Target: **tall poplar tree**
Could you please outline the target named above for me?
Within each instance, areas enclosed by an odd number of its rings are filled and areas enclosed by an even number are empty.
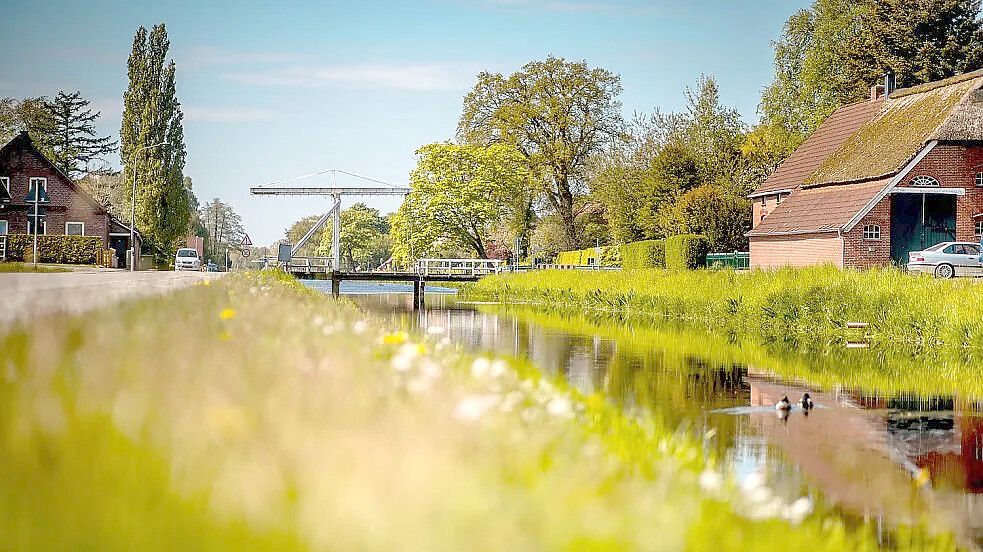
[[[183,175],[186,156],[182,122],[183,114],[176,93],[174,60],[166,60],[169,47],[165,24],[154,25],[149,34],[143,26],[137,30],[128,62],[129,85],[124,95],[124,108],[120,133],[121,155],[124,167],[124,180],[128,200],[131,192],[133,173],[136,168],[136,222],[145,239],[162,256],[167,257],[187,233],[189,228],[191,203]]]

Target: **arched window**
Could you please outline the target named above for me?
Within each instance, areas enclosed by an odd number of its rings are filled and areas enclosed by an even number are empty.
[[[881,237],[881,229],[879,225],[865,225],[863,229],[863,239],[875,240],[879,240]]]
[[[923,175],[921,176],[917,176],[911,180],[911,185],[917,187],[939,187],[940,185],[939,181],[932,177]]]

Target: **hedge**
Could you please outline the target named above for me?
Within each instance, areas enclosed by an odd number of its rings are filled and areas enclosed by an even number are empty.
[[[625,269],[658,268],[666,268],[666,260],[665,255],[666,245],[664,240],[648,240],[626,244],[621,248],[622,266]]]
[[[38,242],[39,262],[48,263],[71,264],[96,264],[103,261],[103,242],[98,236],[46,235],[38,235]],[[7,261],[21,261],[32,259],[34,236],[25,234],[9,234],[7,238]]]
[[[666,267],[670,270],[679,270],[696,269],[704,266],[707,254],[710,248],[709,240],[705,236],[689,234],[668,237],[665,241],[665,259]]]
[[[567,251],[557,253],[556,264],[567,266],[619,266],[621,261],[621,252],[619,246],[607,246],[600,248],[601,258],[599,264],[597,261],[597,248],[590,248],[581,250]]]

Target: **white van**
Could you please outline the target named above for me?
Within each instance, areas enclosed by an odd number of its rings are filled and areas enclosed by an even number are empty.
[[[175,270],[190,270],[201,271],[201,260],[196,249],[188,248],[179,248],[176,253],[174,265]]]

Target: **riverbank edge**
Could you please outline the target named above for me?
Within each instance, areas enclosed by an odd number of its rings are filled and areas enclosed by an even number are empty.
[[[473,301],[534,304],[544,309],[568,310],[618,317],[626,320],[676,324],[720,334],[752,338],[765,343],[819,346],[845,346],[851,342],[867,347],[880,347],[917,356],[928,351],[944,351],[983,360],[983,285],[977,282],[940,280],[924,275],[911,275],[895,269],[856,271],[825,266],[815,268],[743,271],[719,270],[671,271],[651,269],[602,272],[553,270],[489,276],[461,289],[462,299]]]
[[[617,463],[616,477],[645,480],[672,472],[674,481],[699,498],[688,532],[688,547],[698,549],[701,542],[712,543],[709,535],[739,532],[742,537],[733,542],[737,549],[793,540],[824,541],[814,549],[844,546],[858,549],[871,548],[871,536],[868,531],[852,532],[833,517],[811,516],[798,526],[770,517],[756,521],[735,512],[736,488],[713,470],[713,459],[704,457],[697,443],[660,425],[653,419],[633,419],[598,397],[582,397],[561,385],[545,381],[532,366],[517,366],[514,392],[524,392],[538,415],[546,412],[560,431],[571,438],[602,444],[610,461]],[[285,276],[247,273],[159,297],[129,301],[122,305],[90,314],[97,322],[118,315],[145,334],[154,334],[154,326],[167,323],[158,314],[194,304],[214,313],[215,319],[203,329],[217,359],[226,351],[234,359],[236,347],[250,347],[245,340],[251,320],[263,318],[287,330],[298,325],[283,315],[293,307],[306,314],[317,312],[309,321],[315,331],[343,337],[350,351],[375,351],[358,360],[368,369],[396,372],[406,393],[413,382],[432,365],[452,367],[455,387],[465,386],[470,394],[490,391],[488,385],[502,385],[501,374],[488,382],[487,373],[495,363],[488,359],[474,359],[453,348],[440,348],[437,336],[411,335],[359,318],[349,303],[333,301]],[[83,327],[93,321],[61,316],[52,328],[48,317],[2,330],[0,355],[16,376],[7,379],[2,394],[15,393],[18,377],[32,377],[31,370],[41,371],[40,362],[74,372],[96,367],[78,361],[77,352],[87,346]],[[154,359],[127,354],[122,361],[140,365]],[[65,394],[66,380],[57,379],[48,382]],[[35,348],[44,327],[44,354]],[[502,414],[505,423],[518,423],[514,415]],[[142,448],[141,442],[124,439],[129,447]],[[47,531],[58,532],[58,526],[45,525]],[[249,304],[253,301],[263,304],[261,309]],[[247,339],[268,339],[262,334]],[[6,533],[24,536],[23,530]],[[567,412],[563,400],[572,403]],[[120,435],[132,435],[132,431],[120,431]],[[782,516],[780,508],[771,515]],[[577,462],[573,457],[561,461]],[[84,519],[87,513],[75,513]],[[606,485],[601,480],[591,484]]]

